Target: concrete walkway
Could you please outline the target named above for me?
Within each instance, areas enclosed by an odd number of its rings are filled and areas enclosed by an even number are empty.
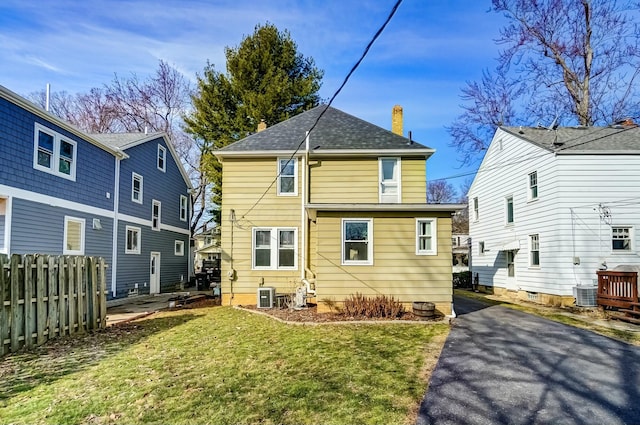
[[[482,302],[457,296],[454,300],[458,316],[447,339],[419,412],[418,424],[640,424],[640,347],[630,345],[584,330],[572,327],[500,306],[490,306]]]
[[[166,293],[150,295],[146,295],[116,300],[113,302],[108,302],[107,311],[107,326],[130,321],[141,318],[170,307],[169,299],[183,296],[206,295],[211,294],[211,291],[186,291],[184,292]]]

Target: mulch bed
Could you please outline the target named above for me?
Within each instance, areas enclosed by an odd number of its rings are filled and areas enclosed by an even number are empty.
[[[262,308],[258,309],[255,305],[243,305],[238,307],[245,309],[251,310],[275,317],[282,320],[290,322],[317,323],[361,321],[419,321],[430,322],[442,320],[444,316],[438,315],[427,319],[414,315],[411,311],[407,311],[397,318],[370,318],[362,316],[349,316],[343,313],[317,313],[317,304],[308,304],[307,308],[300,309],[282,308]]]

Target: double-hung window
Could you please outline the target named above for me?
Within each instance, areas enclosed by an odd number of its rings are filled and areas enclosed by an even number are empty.
[[[64,240],[63,255],[84,255],[85,233],[85,220],[80,218],[70,217],[66,216],[64,224]]]
[[[296,158],[278,158],[278,168],[277,191],[278,195],[283,196],[297,196],[297,171],[298,167]]]
[[[159,171],[165,172],[166,170],[166,148],[163,146],[159,144],[158,146],[157,155],[157,167]]]
[[[152,205],[152,229],[155,230],[160,230],[161,218],[161,202],[156,200],[153,200]]]
[[[437,255],[437,218],[418,218],[416,221],[416,255]]]
[[[539,234],[531,234],[530,237],[530,266],[535,267],[540,266],[540,261]]]
[[[140,254],[141,250],[141,229],[138,227],[130,226],[126,226],[126,231],[125,254]]]
[[[188,199],[185,195],[180,195],[180,220],[183,221],[187,221],[188,215]]]
[[[631,243],[632,239],[632,228],[619,226],[620,227],[612,227],[612,247],[613,251],[621,252],[622,251],[632,251],[632,245]]]
[[[373,223],[372,219],[342,219],[342,265],[373,265]]]
[[[401,193],[400,158],[379,158],[379,203],[399,203],[401,198]]]
[[[252,263],[253,269],[280,270],[293,270],[297,268],[297,229],[293,228],[253,228],[253,258]]]
[[[538,184],[537,171],[534,171],[528,175],[529,183],[529,200],[534,200],[538,198]]]
[[[477,197],[474,197],[473,200],[473,217],[474,221],[478,221],[479,219],[479,202]]]
[[[143,176],[140,175],[134,172],[132,175],[132,188],[131,201],[141,204],[143,203]]]
[[[34,160],[33,164],[34,168],[42,171],[75,181],[77,156],[77,143],[56,132],[36,123],[35,128],[34,153]]]

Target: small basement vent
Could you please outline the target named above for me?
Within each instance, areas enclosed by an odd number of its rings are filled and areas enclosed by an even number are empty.
[[[585,285],[580,285],[575,287],[576,291],[576,305],[583,307],[593,307],[597,306],[596,298],[597,292],[597,286]]]
[[[257,308],[273,308],[275,300],[275,287],[259,287],[257,293]]]

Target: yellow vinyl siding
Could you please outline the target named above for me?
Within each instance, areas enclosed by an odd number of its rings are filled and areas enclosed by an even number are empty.
[[[332,213],[319,213],[317,220],[318,235],[317,262],[317,300],[332,299],[339,302],[351,294],[360,293],[370,297],[383,294],[394,297],[405,303],[416,301],[430,301],[446,306],[452,301],[451,219],[449,214],[438,216],[438,255],[432,256],[415,255],[416,218],[424,215],[383,213],[352,213],[348,214]],[[342,265],[341,253],[342,249],[342,240],[341,229],[343,217],[364,218],[373,218],[373,265]]]
[[[352,158],[344,159],[326,159],[312,160],[310,169],[311,193],[310,203],[379,203],[379,162],[377,157],[356,159]],[[400,158],[402,203],[426,203],[425,157],[420,158]]]
[[[261,285],[276,287],[278,292],[290,292],[295,289],[300,276],[302,241],[302,230],[300,226],[301,202],[301,181],[298,177],[298,196],[277,196],[277,158],[272,158],[248,159],[239,160],[226,158],[223,162],[223,187],[221,221],[222,275],[222,288],[223,302],[227,304],[243,304],[249,299],[255,304],[257,288]],[[252,231],[254,227],[277,228],[297,228],[297,270],[252,270]],[[235,279],[232,283],[227,276],[233,267],[235,271]],[[235,213],[235,224],[233,228],[230,220],[232,208]],[[258,204],[253,205],[265,194]]]

